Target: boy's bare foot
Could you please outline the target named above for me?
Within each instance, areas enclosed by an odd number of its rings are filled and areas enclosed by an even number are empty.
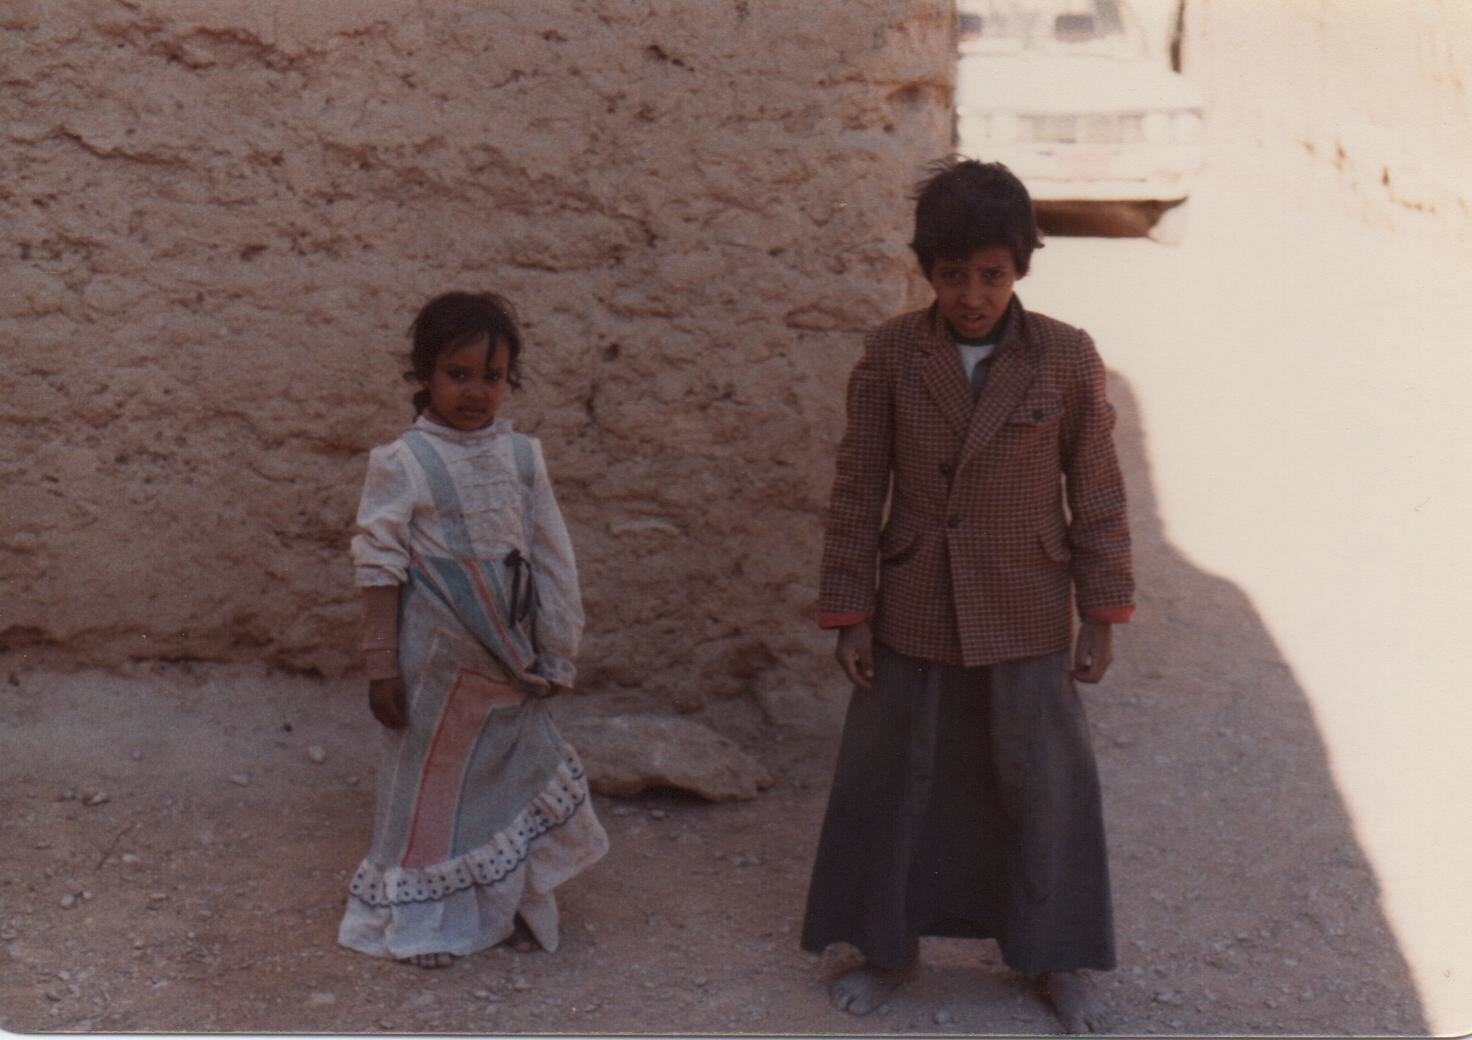
[[[867,962],[839,977],[831,983],[829,990],[830,1000],[835,1008],[857,1015],[866,1015],[878,1008],[897,987],[913,975],[918,960],[913,960],[907,965],[897,969],[884,969],[873,966]]]
[[[411,964],[418,967],[430,969],[448,967],[453,961],[453,955],[446,952],[429,953],[413,955],[400,959],[402,963]]]
[[[1052,1007],[1056,1016],[1066,1032],[1072,1034],[1101,1033],[1105,1031],[1104,1019],[1088,978],[1079,971],[1049,973],[1040,977],[1040,993]]]

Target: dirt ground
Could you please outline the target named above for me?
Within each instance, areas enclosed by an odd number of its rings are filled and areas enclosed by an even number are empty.
[[[1462,943],[1457,897],[1465,800],[1444,750],[1459,727],[1436,620],[1400,608],[1416,595],[1438,605],[1455,568],[1419,571],[1418,537],[1395,510],[1422,500],[1381,472],[1443,480],[1444,457],[1375,453],[1374,438],[1406,443],[1455,393],[1427,353],[1414,389],[1400,386],[1368,432],[1347,432],[1314,410],[1357,393],[1358,367],[1324,365],[1369,323],[1366,352],[1385,342],[1393,317],[1354,298],[1402,269],[1393,228],[1316,239],[1318,227],[1357,227],[1353,213],[1296,227],[1289,203],[1269,218],[1222,193],[1202,192],[1221,206],[1178,251],[1140,240],[1053,239],[1020,291],[1029,304],[1090,327],[1110,361],[1135,532],[1141,610],[1120,636],[1111,676],[1084,695],[1102,770],[1121,966],[1097,980],[1119,1032],[1146,1034],[1427,1034],[1426,978],[1453,994],[1466,963],[1439,959],[1438,938]],[[562,889],[563,947],[557,954],[488,952],[432,973],[348,953],[333,941],[347,880],[369,839],[375,730],[358,686],[220,665],[144,663],[121,675],[36,673],[16,657],[0,661],[0,1019],[10,1031],[217,1031],[336,1033],[1052,1033],[1054,1020],[1025,983],[1003,971],[989,942],[926,941],[921,977],[867,1021],[830,1010],[821,989],[852,952],[802,953],[796,933],[843,706],[842,686],[784,689],[766,714],[747,700],[723,700],[696,717],[762,760],[777,783],[754,801],[711,805],[667,791],[595,803],[613,841],[607,859]],[[1343,564],[1391,544],[1377,509],[1410,538],[1399,569],[1364,573]],[[1461,246],[1413,271],[1424,305],[1445,299]],[[1418,667],[1396,711],[1377,710],[1385,661]],[[562,714],[661,709],[593,692],[560,702]],[[1275,337],[1263,314],[1296,315],[1318,297],[1338,325],[1317,314]],[[1436,544],[1448,545],[1460,513],[1416,512],[1443,527]],[[1423,984],[1420,996],[1402,946],[1409,935]],[[1385,382],[1365,375],[1365,401]]]
[[[7,752],[0,767],[0,1017],[14,1031],[654,1033],[1050,1033],[1054,1022],[1025,982],[1004,972],[990,942],[926,941],[921,978],[868,1021],[829,1009],[821,987],[852,955],[840,949],[818,958],[797,949],[796,930],[835,747],[842,691],[791,691],[774,723],[747,701],[724,701],[697,717],[763,760],[778,782],[755,801],[711,805],[669,791],[596,803],[613,842],[607,859],[563,888],[564,940],[557,954],[487,952],[435,973],[370,959],[334,945],[346,881],[369,840],[375,731],[357,685],[198,664],[146,664],[124,675],[0,673],[0,726]],[[1137,502],[1149,610],[1121,641],[1121,660],[1103,686],[1087,694],[1111,827],[1121,968],[1097,979],[1116,1023],[1129,1033],[1418,1033],[1426,1030],[1419,1004],[1379,908],[1376,884],[1353,839],[1304,701],[1241,594],[1181,563],[1151,529],[1146,498]],[[562,715],[657,707],[590,696],[561,702]],[[1223,621],[1235,642],[1203,673]]]

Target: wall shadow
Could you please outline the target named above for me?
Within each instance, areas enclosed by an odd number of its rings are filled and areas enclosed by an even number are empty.
[[[1105,788],[1120,948],[1120,970],[1100,980],[1128,1026],[1229,1033],[1424,1034],[1428,1025],[1406,962],[1389,928],[1375,878],[1335,781],[1306,696],[1248,596],[1232,582],[1195,567],[1170,544],[1162,529],[1137,402],[1126,379],[1111,372],[1111,398],[1119,412],[1116,440],[1129,487],[1139,595],[1137,615],[1117,638],[1115,669],[1099,688],[1085,693]]]

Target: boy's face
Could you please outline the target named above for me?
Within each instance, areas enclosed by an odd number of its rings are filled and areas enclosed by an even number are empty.
[[[929,281],[935,293],[938,308],[954,335],[963,339],[981,339],[992,331],[1006,312],[1018,275],[1009,249],[1005,246],[991,246],[976,250],[963,260],[938,258],[933,263]]]
[[[494,420],[506,394],[509,350],[505,342],[497,342],[494,351],[485,336],[441,353],[436,360],[435,368],[427,385],[431,398],[429,407],[436,417],[453,428],[468,431],[485,427]]]

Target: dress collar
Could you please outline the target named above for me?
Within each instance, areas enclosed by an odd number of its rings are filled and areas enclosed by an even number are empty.
[[[419,415],[410,428],[458,444],[470,444],[500,436],[509,435],[512,431],[512,423],[510,419],[498,418],[488,425],[479,429],[468,431],[460,430],[430,418],[427,412]]]

